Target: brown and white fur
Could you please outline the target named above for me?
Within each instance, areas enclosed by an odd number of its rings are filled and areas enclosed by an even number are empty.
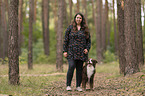
[[[93,90],[93,85],[95,72],[95,68],[97,61],[93,59],[89,59],[85,64],[85,66],[83,66],[82,77],[82,86],[83,90],[86,90],[86,87],[87,81],[90,85],[90,89]]]

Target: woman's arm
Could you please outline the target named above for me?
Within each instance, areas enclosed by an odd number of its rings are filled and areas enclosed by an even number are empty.
[[[89,51],[91,47],[91,37],[89,32],[89,38],[86,39],[86,48],[88,52],[89,52]]]
[[[66,29],[64,38],[63,49],[63,53],[68,51],[69,38],[69,34],[71,30],[71,27],[73,26],[69,25],[70,26]]]

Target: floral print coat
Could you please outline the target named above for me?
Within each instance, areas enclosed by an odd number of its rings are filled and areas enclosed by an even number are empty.
[[[91,42],[90,35],[89,33],[89,37],[87,40],[85,34],[84,35],[84,30],[81,30],[80,28],[80,30],[76,32],[72,32],[73,26],[71,25],[66,29],[65,34],[63,48],[63,52],[67,52],[67,59],[79,60],[86,61],[88,58],[88,54],[86,54],[83,52],[85,48],[86,49],[87,49],[89,53],[89,51],[91,46]]]

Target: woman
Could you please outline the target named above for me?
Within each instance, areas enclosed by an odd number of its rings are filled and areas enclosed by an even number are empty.
[[[74,17],[74,18],[73,22],[69,26],[66,31],[65,34],[64,42],[63,47],[63,52],[64,58],[65,56],[68,60],[69,66],[67,74],[67,80],[66,84],[67,86],[66,90],[70,91],[72,90],[71,87],[71,83],[75,67],[76,69],[76,90],[78,91],[82,91],[82,89],[80,87],[82,79],[82,70],[83,64],[88,58],[88,53],[91,46],[90,34],[88,28],[87,23],[86,25],[86,21],[84,17],[81,13],[77,13]]]

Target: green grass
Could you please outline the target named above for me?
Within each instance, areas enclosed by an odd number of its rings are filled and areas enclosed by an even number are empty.
[[[63,74],[58,75],[42,76],[20,76],[20,85],[16,86],[10,85],[8,82],[8,77],[0,77],[0,94],[6,94],[16,96],[46,96],[44,95],[48,93],[46,92],[52,92],[48,90],[50,90],[54,91],[59,90],[60,91],[61,89],[65,90],[65,85],[66,75],[68,65],[65,65],[63,66],[64,70]],[[130,90],[137,90],[134,92],[139,92],[141,93],[144,89],[144,75],[137,74],[135,76],[137,75],[137,79],[136,77],[128,77],[126,78],[120,75],[119,72],[119,64],[116,62],[111,62],[113,63],[100,64],[96,66],[96,70],[97,74],[101,75],[101,74],[105,74],[105,78],[104,79],[104,75],[99,79],[98,80],[102,79],[101,80],[96,82],[100,82],[101,85],[105,83],[102,82],[109,82],[106,84],[110,84],[111,88],[119,88],[118,91],[118,92],[122,92],[121,90],[125,91],[124,90],[123,88],[127,88]],[[28,64],[20,64],[20,73],[21,75],[30,74],[35,74],[33,75],[40,74],[49,74],[58,73],[56,69],[56,68],[55,64],[34,64],[33,66],[33,70],[28,70],[27,65]],[[4,65],[0,65],[0,75],[8,75],[8,65],[6,64]],[[144,72],[144,71],[145,70],[141,71]],[[107,85],[106,88],[108,87]],[[98,88],[100,87],[95,87]],[[133,92],[135,91],[130,91]],[[141,80],[140,78],[141,76]],[[114,83],[115,82],[117,83]],[[55,84],[57,85],[54,85]],[[53,89],[54,87],[54,90]]]
[[[118,62],[111,62],[113,63],[109,63],[101,64],[97,65],[96,70],[98,73],[106,73],[115,74],[119,74],[119,66]]]
[[[51,83],[52,82],[60,80],[63,80],[64,76],[62,75],[57,75],[59,76],[55,76],[39,77],[20,77],[20,83],[22,83],[18,86],[9,85],[8,82],[8,77],[6,77],[0,78],[0,94],[6,94],[16,96],[33,96],[44,95],[45,91],[45,89],[46,89],[51,86],[52,86]]]
[[[44,95],[45,87],[46,89],[51,86],[51,82],[55,82],[60,80],[64,80],[65,78],[65,76],[63,75],[55,75],[53,76],[40,76],[36,77],[32,76],[20,76],[20,85],[18,86],[14,86],[9,84],[8,81],[8,77],[0,77],[0,94],[6,94],[16,96],[33,96]],[[32,74],[36,75],[41,74],[47,74],[58,73],[56,69],[55,64],[54,65],[50,64],[37,64],[33,65],[33,69],[32,70],[28,70],[28,69],[26,64],[22,64],[19,66],[20,72],[20,74],[24,75],[27,74]],[[0,75],[8,75],[8,65],[6,64],[4,65],[0,65]],[[66,68],[64,65],[64,72],[66,72]]]
[[[28,70],[28,66],[25,64],[20,64],[19,67],[20,74],[46,74],[55,73],[57,71],[56,68],[55,64],[35,64],[33,65],[33,69],[32,70]],[[0,65],[0,75],[8,75],[8,64],[4,64],[6,65]],[[64,68],[64,72],[66,72],[67,68],[65,67],[67,67],[65,64]]]

